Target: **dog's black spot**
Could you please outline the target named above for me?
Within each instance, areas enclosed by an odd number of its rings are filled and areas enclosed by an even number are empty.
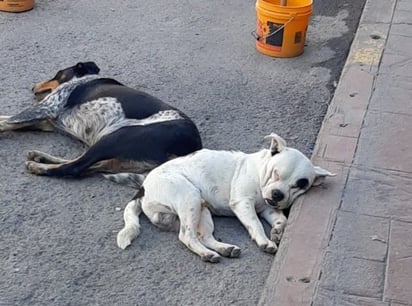
[[[283,212],[286,218],[288,218],[290,211],[290,207],[285,209],[284,208]]]
[[[137,200],[135,199],[142,198],[144,196],[145,192],[145,191],[144,187],[141,187],[133,197],[132,200]]]
[[[281,153],[276,149],[275,149],[271,151],[271,155],[273,156],[279,153]]]
[[[70,94],[67,100],[65,107],[68,108],[72,108],[75,106],[85,104],[91,101],[110,96],[119,99],[125,99],[125,101],[129,101],[132,98],[134,103],[139,97],[136,96],[135,90],[126,87],[117,81],[113,79],[107,78],[98,78],[78,85]],[[139,102],[134,104],[140,104]]]
[[[309,183],[309,180],[305,178],[301,178],[303,179],[299,179],[296,183],[296,187],[301,188],[299,189],[304,189],[308,187]]]
[[[49,81],[56,81],[60,84],[66,83],[67,82],[71,80],[75,77],[82,77],[86,75],[97,74],[98,74],[100,70],[98,66],[93,62],[82,62],[84,63],[79,63],[74,66],[66,68],[57,72],[57,74]]]
[[[77,63],[74,69],[77,76],[80,77],[86,75],[94,74],[98,74],[100,70],[100,68],[94,62],[90,61],[91,62],[81,62]]]

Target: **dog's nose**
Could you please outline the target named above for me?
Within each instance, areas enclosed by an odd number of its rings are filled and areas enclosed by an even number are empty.
[[[277,202],[279,202],[283,200],[285,196],[284,196],[283,192],[279,191],[281,190],[276,189],[272,191],[272,199]]]

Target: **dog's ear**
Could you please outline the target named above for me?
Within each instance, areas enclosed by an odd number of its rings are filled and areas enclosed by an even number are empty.
[[[265,139],[271,139],[270,151],[272,156],[283,151],[286,147],[286,142],[283,138],[278,135],[274,133],[270,133],[272,134],[265,136]]]
[[[82,76],[92,74],[98,74],[100,70],[100,68],[93,62],[80,62],[76,64],[76,71],[78,76]]]
[[[320,167],[316,166],[314,166],[315,174],[315,179],[312,185],[313,186],[317,186],[323,183],[324,179],[329,176],[330,177],[336,176],[336,174],[330,172]]]

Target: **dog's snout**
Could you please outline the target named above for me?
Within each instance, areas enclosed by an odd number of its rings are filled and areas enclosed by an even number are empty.
[[[279,202],[283,200],[285,196],[284,196],[283,192],[279,191],[281,190],[276,189],[272,191],[272,200],[277,201],[275,202]]]

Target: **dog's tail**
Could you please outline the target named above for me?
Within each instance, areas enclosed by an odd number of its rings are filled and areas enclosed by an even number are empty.
[[[118,233],[117,238],[117,245],[122,249],[124,249],[131,244],[132,240],[133,240],[139,235],[140,231],[139,215],[142,211],[141,206],[141,201],[140,199],[144,192],[143,186],[136,195],[126,206],[124,212],[124,220],[125,224],[123,229]]]
[[[141,186],[146,176],[145,174],[130,173],[124,172],[126,173],[108,174],[103,174],[104,177],[109,180],[119,184],[124,185],[131,187],[135,189],[139,189]]]

